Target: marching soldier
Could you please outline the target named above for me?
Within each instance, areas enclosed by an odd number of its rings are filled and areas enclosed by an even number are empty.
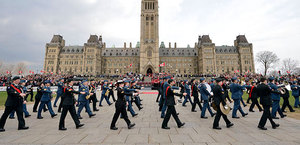
[[[191,99],[190,92],[191,91],[189,87],[188,80],[183,81],[185,82],[185,86],[184,84],[185,88],[185,93],[187,93],[187,95],[186,95],[184,100],[182,104],[182,106],[186,107],[186,105],[185,105],[188,100],[190,101],[191,105],[193,105],[193,103]]]
[[[5,131],[4,126],[9,115],[12,111],[16,111],[17,116],[18,120],[18,130],[25,130],[29,128],[30,127],[25,126],[25,121],[23,117],[23,101],[26,94],[22,93],[20,89],[21,89],[19,85],[20,81],[20,77],[17,76],[12,79],[13,83],[7,88],[7,92],[8,96],[6,101],[5,104],[5,109],[0,120],[0,132],[4,132]]]
[[[90,93],[88,86],[88,82],[85,80],[83,80],[81,85],[80,86],[79,91],[80,93],[78,98],[79,106],[78,110],[77,111],[77,115],[79,119],[83,119],[82,118],[80,114],[84,106],[86,110],[86,111],[91,119],[92,116],[94,116],[97,114],[93,114],[90,109],[88,97],[87,99],[87,96],[92,95],[94,94],[92,93]]]
[[[166,89],[168,86],[168,80],[171,78],[168,76],[163,79],[165,80],[163,85],[162,88],[163,86],[162,90],[163,94],[162,99],[163,97],[162,102],[161,117],[162,118],[166,117],[165,116],[165,112],[167,108],[166,101],[166,96],[165,91],[166,93]]]
[[[127,103],[128,101],[128,109],[130,112],[133,118],[134,117],[138,115],[137,112],[136,114],[132,107],[132,103],[130,99],[130,98],[132,94],[131,92],[138,91],[138,90],[128,88],[130,87],[129,85],[130,81],[128,80],[126,81],[125,82],[124,91],[126,95],[125,96],[126,98]],[[129,95],[126,94],[131,94]]]
[[[99,111],[99,109],[97,109],[96,105],[97,101],[96,92],[97,90],[95,80],[92,79],[91,81],[91,85],[90,83],[89,89],[93,91],[90,92],[93,93],[90,97],[89,100],[92,102],[93,106],[93,111],[96,112],[94,111]]]
[[[196,80],[194,79],[192,79],[191,82],[192,84],[191,85],[192,97],[194,97],[194,104],[193,102],[191,111],[193,112],[197,112],[195,109],[197,104],[199,106],[200,110],[202,110],[202,106],[199,99],[199,94],[198,89],[196,84]]]
[[[221,127],[219,127],[219,122],[221,115],[226,123],[227,128],[229,128],[234,125],[234,124],[229,121],[227,117],[227,115],[223,114],[221,111],[220,107],[220,103],[222,103],[224,105],[226,104],[226,100],[224,95],[224,91],[222,87],[221,88],[222,83],[222,79],[221,78],[217,78],[216,81],[217,83],[218,84],[213,87],[213,94],[214,94],[213,98],[214,102],[217,107],[217,110],[213,125],[213,129],[221,130]]]
[[[156,102],[159,102],[159,98],[160,100],[162,89],[161,91],[161,86],[163,82],[164,81],[160,81],[158,84],[158,89],[157,87],[158,91],[158,95],[156,99]],[[163,78],[158,78],[161,80]]]
[[[249,92],[249,98],[250,98],[252,103],[251,104],[249,110],[249,112],[255,112],[253,109],[255,105],[256,105],[261,113],[262,109],[258,102],[258,100],[257,100],[259,96],[257,96],[257,87],[256,82],[252,82],[252,85]]]
[[[125,122],[127,123],[128,129],[130,129],[135,126],[135,124],[131,122],[128,118],[127,112],[126,110],[126,106],[130,105],[129,104],[126,100],[125,95],[129,96],[131,95],[130,91],[129,93],[124,91],[124,82],[122,81],[118,81],[117,93],[117,97],[118,97],[116,102],[115,105],[116,110],[111,123],[110,129],[112,130],[116,130],[118,129],[115,125],[120,115],[124,118]]]
[[[228,101],[231,103],[232,103],[232,100],[230,99],[228,90],[230,89],[228,85],[228,81],[227,83],[228,80],[225,78],[223,78],[222,89],[223,87],[225,97],[227,100]]]
[[[212,118],[215,114],[216,113],[213,113],[209,105],[209,101],[212,96],[210,92],[208,92],[208,91],[205,84],[206,82],[205,83],[205,78],[201,78],[200,80],[201,82],[200,87],[200,91],[201,97],[203,101],[203,106],[201,114],[201,118],[207,119],[207,116],[206,118],[205,113],[207,108],[208,110],[211,115]]]
[[[280,124],[276,124],[273,120],[271,116],[270,109],[270,108],[272,104],[271,92],[275,91],[271,89],[269,85],[268,87],[267,79],[265,78],[261,78],[260,82],[262,83],[257,86],[257,93],[260,98],[260,104],[262,104],[263,108],[263,113],[261,118],[259,122],[258,128],[263,129],[261,130],[266,130],[268,129],[264,127],[266,123],[266,122],[268,118],[271,124],[272,124],[272,128],[275,129],[280,126],[278,125]]]
[[[40,103],[42,95],[42,90],[44,86],[45,85],[41,82],[39,82],[38,85],[37,90],[37,94],[35,96],[35,102],[33,108],[33,112],[37,112],[37,108]],[[45,106],[44,107],[43,109],[45,113],[47,110]]]
[[[110,98],[110,96],[112,96],[113,102],[117,102],[116,101],[114,94],[114,85],[112,79],[109,85],[109,90],[108,101]]]
[[[64,98],[64,101],[62,103],[63,108],[60,119],[59,124],[59,130],[63,130],[61,131],[67,130],[67,128],[65,128],[65,118],[67,114],[68,110],[69,111],[72,118],[73,119],[76,126],[76,130],[77,129],[85,125],[83,124],[81,124],[79,120],[77,115],[76,114],[75,106],[73,106],[77,103],[75,98],[74,95],[75,94],[80,94],[80,92],[73,89],[73,82],[70,78],[69,80],[67,80],[68,85],[67,87],[63,89],[63,93],[61,97],[62,98]]]
[[[58,88],[57,91],[57,95],[55,99],[54,104],[53,106],[56,107],[58,106],[56,105],[58,100],[61,96],[63,92],[64,80],[64,78],[60,78],[58,84],[57,83]]]
[[[271,93],[271,97],[273,102],[272,107],[272,111],[271,115],[273,119],[280,119],[277,117],[276,116],[277,111],[280,115],[282,119],[283,118],[286,116],[286,114],[285,116],[280,108],[280,92],[278,91],[278,87],[279,86],[275,85],[275,79],[274,77],[270,77],[269,80],[269,85],[273,91]]]
[[[245,89],[246,88],[237,83],[237,78],[235,77],[233,77],[232,80],[233,81],[231,85],[230,86],[230,90],[232,94],[232,98],[234,101],[234,105],[232,114],[232,118],[234,118],[238,119],[240,118],[236,115],[237,111],[238,109],[244,118],[249,113],[244,113],[244,112],[241,107],[240,104],[242,98],[241,91]]]
[[[21,92],[27,94],[28,92],[26,86],[25,87],[26,80],[21,80],[20,83],[21,89],[20,87]],[[27,106],[26,105],[27,101],[24,99],[22,106],[23,106],[23,110],[25,117],[26,118],[31,116],[27,110]],[[12,111],[9,118],[12,119],[16,118],[14,116],[15,111]]]
[[[298,85],[296,81],[295,80],[291,86],[292,94],[292,95],[295,99],[294,107],[297,108],[299,107],[300,103],[299,102],[300,88],[299,83]]]
[[[170,119],[171,115],[172,115],[175,120],[177,124],[178,128],[180,128],[186,124],[184,123],[183,123],[179,120],[175,107],[176,103],[175,98],[175,96],[173,95],[180,96],[180,94],[175,93],[172,87],[173,86],[175,85],[175,81],[173,79],[169,79],[168,82],[166,90],[164,93],[166,94],[165,99],[166,97],[166,102],[167,110],[166,115],[162,123],[162,129],[170,129],[170,127],[168,127],[168,123]],[[184,95],[187,95],[187,93],[184,93]]]
[[[295,111],[290,104],[289,101],[290,94],[286,87],[281,88],[284,89],[284,94],[280,94],[283,99],[283,103],[282,108],[281,107],[282,112],[286,112],[285,109],[287,106],[289,108],[290,112],[295,112]]]
[[[164,106],[165,99],[164,96],[166,94],[162,93],[165,91],[163,91],[163,87],[166,81],[167,81],[167,77],[164,77],[162,83],[160,84],[160,88],[162,92],[161,95],[159,103],[159,111],[163,111],[162,110]]]
[[[141,105],[140,97],[138,92],[134,92],[138,94],[134,95],[134,102],[137,106],[139,110],[143,109],[143,107],[141,107],[142,103]],[[145,87],[143,87],[136,85],[136,81],[134,80],[133,79],[131,89],[133,89],[140,90],[144,88]]]
[[[27,85],[26,92],[24,93],[27,93],[25,101],[27,101],[27,98],[30,94],[30,101],[33,102],[33,89],[34,85],[33,80],[29,80],[28,84]]]
[[[111,102],[108,100],[108,94],[105,92],[109,91],[108,82],[107,80],[104,80],[104,83],[102,87],[102,91],[101,98],[99,104],[100,107],[102,107],[102,102],[104,98],[109,106],[113,103],[109,103]]]
[[[52,91],[50,90],[51,82],[48,80],[47,80],[43,83],[45,83],[45,85],[42,91],[43,95],[42,96],[40,105],[38,111],[37,119],[43,119],[42,115],[41,117],[41,112],[44,107],[44,105],[47,105],[48,108],[52,118],[58,115],[54,113],[52,109],[51,100],[52,96],[51,98]]]

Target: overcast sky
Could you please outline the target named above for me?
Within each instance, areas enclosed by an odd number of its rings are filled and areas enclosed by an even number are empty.
[[[0,60],[8,62],[14,62],[23,61],[42,64],[45,52],[45,44],[49,42],[54,34],[59,34],[63,36],[66,41],[66,45],[83,45],[87,40],[91,34],[103,35],[103,39],[109,48],[113,45],[122,46],[124,42],[136,44],[140,37],[140,14],[141,0],[0,0]],[[241,34],[246,36],[249,42],[254,44],[254,53],[264,50],[274,51],[281,59],[290,57],[299,60],[300,48],[300,1],[298,0],[159,0],[160,23],[160,41],[164,41],[168,46],[168,42],[172,42],[172,47],[176,41],[178,46],[186,47],[189,43],[192,47],[197,40],[198,35],[209,34],[213,42],[217,45],[232,45],[237,35]]]

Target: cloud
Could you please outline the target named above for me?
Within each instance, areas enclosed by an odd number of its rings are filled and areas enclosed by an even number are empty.
[[[44,0],[37,1],[33,0],[20,1],[2,0],[0,7],[0,57],[5,61],[13,62],[24,61],[42,64],[45,51],[45,44],[51,40],[53,34],[59,34],[63,35],[67,45],[83,45],[87,40],[90,34],[103,35],[104,41],[109,45],[123,46],[123,42],[133,42],[133,46],[140,38],[140,14],[141,0],[66,0],[62,1],[58,0],[54,0],[50,1]],[[186,47],[189,43],[192,47],[197,40],[198,35],[209,34],[213,42],[217,45],[233,45],[233,42],[237,35],[242,34],[246,34],[249,42],[253,43],[255,53],[264,50],[274,51],[281,59],[290,57],[299,60],[300,44],[298,43],[300,36],[300,11],[297,7],[300,3],[300,1],[294,0],[274,0],[271,2],[268,0],[216,0],[212,1],[208,0],[159,0],[160,24],[160,41],[177,43],[179,47]]]

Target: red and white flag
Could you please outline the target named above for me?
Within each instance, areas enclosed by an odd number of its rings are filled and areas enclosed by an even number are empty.
[[[161,67],[165,66],[165,63],[163,63],[158,66]]]

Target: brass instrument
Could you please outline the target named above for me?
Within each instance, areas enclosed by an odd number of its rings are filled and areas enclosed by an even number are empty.
[[[86,96],[87,101],[89,98],[90,98],[92,90],[92,87],[89,91],[89,95]]]
[[[281,94],[285,94],[286,92],[287,91],[283,88],[285,88],[285,84],[281,84],[279,85],[278,86],[278,92],[279,90]]]
[[[108,96],[110,91],[109,92],[108,88],[105,94],[105,96]]]
[[[226,115],[230,112],[231,108],[227,103],[227,101],[225,105],[222,104],[224,103],[220,103],[220,109],[222,113]]]

